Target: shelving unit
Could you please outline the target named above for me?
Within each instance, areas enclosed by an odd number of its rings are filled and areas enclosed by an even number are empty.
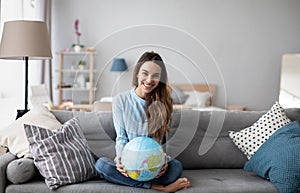
[[[94,60],[95,52],[66,52],[62,51],[58,53],[59,55],[59,70],[58,68],[59,75],[58,86],[59,100],[59,104],[62,104],[64,100],[63,95],[64,92],[88,92],[88,104],[92,104],[94,100],[94,92],[97,88],[94,88],[94,74],[96,71],[94,68]],[[89,86],[87,87],[82,87],[74,86],[76,85],[73,83],[77,81],[69,82],[64,83],[66,79],[71,77],[72,74],[75,74],[80,73],[89,77]],[[82,58],[87,61],[86,68],[84,69],[79,69],[75,67],[75,64],[78,64],[79,60],[82,60]],[[71,65],[70,62],[65,61],[69,59],[74,61]]]

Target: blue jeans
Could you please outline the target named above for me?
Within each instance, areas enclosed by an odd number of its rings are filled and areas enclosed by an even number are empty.
[[[102,178],[103,178],[110,182],[121,185],[125,185],[134,187],[145,188],[150,188],[151,184],[164,185],[168,185],[172,183],[182,176],[182,167],[181,163],[177,160],[173,159],[168,162],[168,166],[167,170],[161,177],[157,178],[155,178],[152,180],[144,182],[137,181],[125,176],[119,172],[116,168],[116,166],[115,162],[110,159],[105,157],[100,157],[97,161],[95,165],[96,169]]]

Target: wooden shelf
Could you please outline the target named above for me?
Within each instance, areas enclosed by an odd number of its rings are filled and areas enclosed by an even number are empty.
[[[70,55],[84,55],[91,54],[96,55],[96,52],[94,51],[83,51],[79,52],[69,51],[59,51],[61,52],[57,52],[57,54]]]
[[[91,88],[76,88],[70,87],[72,88],[61,88],[62,90],[67,91],[89,91],[90,89]],[[91,90],[96,91],[96,88],[94,88]]]
[[[90,70],[88,69],[80,70],[82,69],[62,69],[62,72],[65,73],[90,73]],[[97,70],[93,70],[94,73],[97,73]],[[59,72],[61,70],[56,70],[56,72]]]
[[[59,76],[58,88],[59,92],[59,104],[62,104],[63,100],[63,92],[68,91],[78,91],[89,92],[89,104],[92,104],[94,100],[94,92],[97,88],[94,88],[94,74],[97,70],[94,70],[94,58],[95,52],[88,51],[82,52],[76,52],[70,51],[66,52],[62,51],[58,53],[59,55],[59,70],[58,68]],[[88,74],[89,78],[89,87],[87,88],[82,87],[82,88],[73,87],[65,88],[59,85],[70,84],[69,82],[64,83],[64,76],[66,77],[71,76],[71,73],[79,73]],[[88,68],[84,69],[70,69],[66,68],[64,62],[65,58],[63,57],[67,56],[70,57],[81,56],[79,55],[84,55],[88,56],[87,61],[88,59]],[[75,58],[78,60],[78,57]]]

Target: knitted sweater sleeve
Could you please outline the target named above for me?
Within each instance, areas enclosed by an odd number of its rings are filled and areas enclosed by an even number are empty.
[[[127,135],[125,128],[124,117],[124,105],[122,101],[122,98],[118,96],[117,96],[115,97],[114,97],[112,105],[113,121],[116,133],[116,146],[115,144],[116,156],[120,158],[124,147],[128,142],[129,141]]]

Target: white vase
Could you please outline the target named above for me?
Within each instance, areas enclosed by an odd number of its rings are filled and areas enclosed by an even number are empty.
[[[90,87],[90,82],[88,81],[85,83],[85,87],[89,89]]]
[[[85,69],[85,65],[80,65],[78,66],[80,70],[84,70]]]
[[[78,53],[79,52],[81,51],[81,46],[79,45],[75,45],[74,47],[74,51]]]
[[[77,81],[76,81],[78,84],[80,88],[85,88],[85,78],[83,74],[79,74],[77,78]]]

